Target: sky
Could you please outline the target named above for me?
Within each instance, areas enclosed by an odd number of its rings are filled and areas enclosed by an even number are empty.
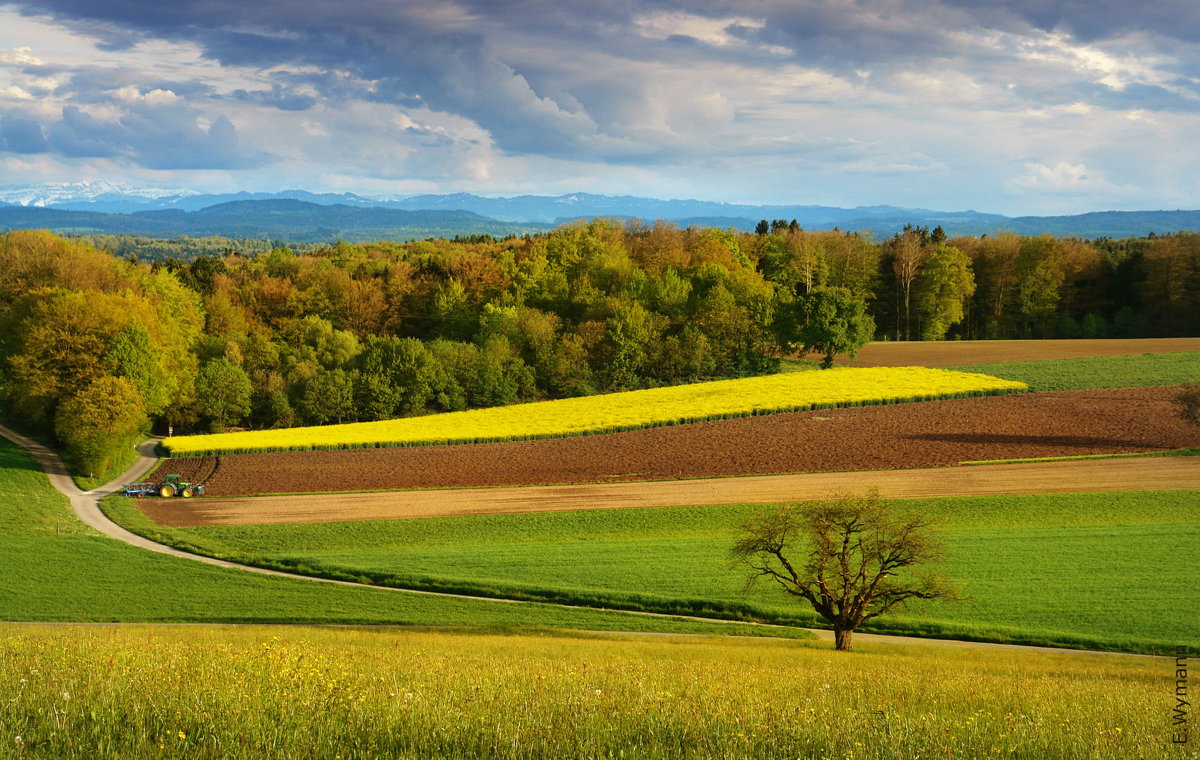
[[[0,185],[96,180],[212,192],[302,190],[399,196],[459,192],[496,196],[584,192],[751,203],[848,206],[881,205],[1042,215],[1104,210],[1200,208],[1200,4],[1194,0],[894,0],[457,0],[49,0],[0,2]]]

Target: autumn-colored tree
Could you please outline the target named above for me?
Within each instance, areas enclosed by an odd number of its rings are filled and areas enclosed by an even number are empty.
[[[132,381],[123,377],[102,376],[95,379],[77,393],[64,399],[55,413],[54,427],[56,435],[79,472],[96,474],[105,472],[118,448],[135,444],[148,428],[148,420],[142,397]]]
[[[12,336],[16,340],[7,357],[7,373],[12,381],[5,387],[13,406],[25,421],[36,426],[51,422],[58,401],[80,392],[95,380],[110,373],[110,365],[104,360],[114,338],[129,321],[129,312],[140,307],[133,294],[122,296],[61,290],[33,291],[14,308],[18,316]]]

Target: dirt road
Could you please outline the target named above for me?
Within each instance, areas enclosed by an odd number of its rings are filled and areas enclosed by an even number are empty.
[[[774,503],[826,497],[835,493],[878,487],[885,497],[928,497],[962,495],[1053,493],[1100,491],[1200,489],[1200,459],[1193,457],[1145,457],[864,472],[840,472],[626,483],[307,495],[216,499],[138,501],[140,509],[158,523],[174,527],[365,520],[593,509],[715,505],[738,503]]]

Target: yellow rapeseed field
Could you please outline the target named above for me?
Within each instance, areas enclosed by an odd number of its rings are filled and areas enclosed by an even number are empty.
[[[919,367],[897,368],[840,368],[700,383],[374,422],[167,438],[162,444],[172,456],[204,455],[264,451],[326,449],[481,442],[570,436],[809,409],[879,404],[1027,391],[1026,384],[985,375]]]

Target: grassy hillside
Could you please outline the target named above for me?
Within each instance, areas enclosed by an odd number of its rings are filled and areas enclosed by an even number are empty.
[[[859,644],[857,653],[840,653],[777,640],[465,635],[427,632],[199,627],[44,628],[0,626],[0,755],[36,758],[345,758],[618,758],[874,758],[878,760],[1005,757],[1056,760],[1182,757],[1165,724],[1170,698],[1161,662],[1146,658]]]
[[[395,593],[381,590],[258,576],[140,550],[94,532],[76,520],[65,498],[52,489],[30,456],[0,438],[0,621],[154,621],[405,624],[420,625],[560,626],[579,629],[722,632],[735,630],[719,624],[692,623],[593,610],[569,610],[540,604],[509,604]]]
[[[368,577],[380,583],[576,603],[735,616],[745,614],[816,624],[812,613],[766,584],[744,595],[742,574],[728,568],[725,557],[740,519],[762,508],[753,506],[584,511],[347,523],[165,529],[152,527],[128,500],[113,498],[106,505],[130,528],[153,531],[206,552],[337,577]],[[1200,542],[1200,492],[1137,492],[1127,493],[955,498],[927,501],[931,511],[944,517],[943,532],[950,555],[943,569],[960,583],[968,601],[881,620],[876,629],[990,640],[1038,642],[1150,652],[1182,643],[1200,646],[1200,638],[1188,612],[1200,569],[1178,561]]]

